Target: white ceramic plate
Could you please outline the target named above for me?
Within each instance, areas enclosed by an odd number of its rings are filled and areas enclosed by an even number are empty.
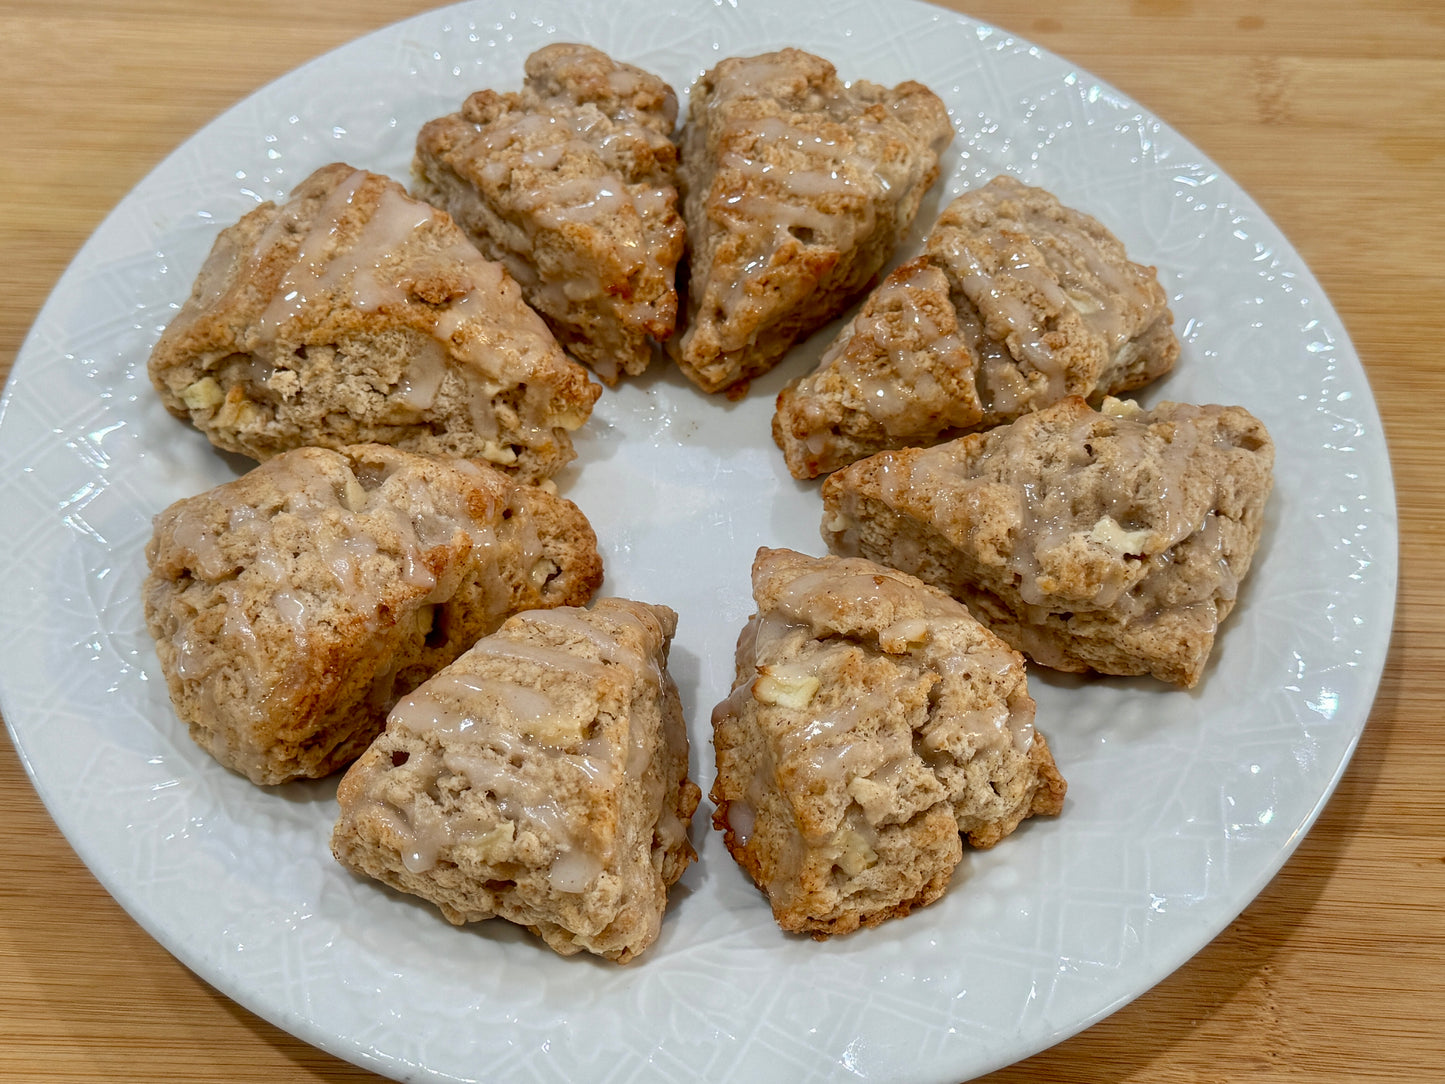
[[[178,149],[119,206],[82,251],[44,308],[16,363],[0,424],[0,705],[34,782],[67,838],[110,891],[162,944],[226,994],[304,1039],[396,1078],[656,1081],[957,1080],[1020,1058],[1071,1034],[1141,993],[1208,942],[1256,895],[1306,832],[1344,767],[1368,714],[1391,630],[1398,540],[1383,431],[1359,361],[1321,288],[1279,232],[1240,189],[1174,131],[1083,71],[999,30],[908,0],[838,0],[823,19],[791,0],[542,0],[526,14],[486,0],[424,15],[320,58],[239,105]],[[457,931],[426,907],[343,873],[327,852],[335,782],[261,791],[202,756],[172,714],[137,602],[151,515],[170,502],[232,477],[239,467],[163,411],[145,377],[147,351],[182,299],[216,232],[263,198],[279,198],[314,168],[336,158],[406,178],[415,129],[478,87],[516,87],[525,55],[551,39],[586,40],[686,87],[716,60],[796,43],[835,60],[846,79],[923,80],[947,100],[959,131],[935,197],[920,213],[919,237],[946,199],[1001,170],[1014,172],[1110,223],[1137,259],[1159,265],[1185,347],[1177,372],[1143,397],[1244,404],[1266,422],[1278,443],[1278,481],[1261,553],[1201,688],[1179,693],[1146,681],[1084,681],[1037,672],[1038,718],[1071,785],[1064,816],[1030,822],[996,850],[967,856],[944,900],[905,920],[823,944],[784,935],[700,814],[694,830],[702,855],[675,890],[660,943],[633,966],[560,958],[501,922]],[[740,405],[702,396],[665,367],[603,397],[561,486],[594,520],[607,563],[606,591],[669,604],[682,614],[673,660],[691,725],[695,779],[710,786],[709,710],[729,687],[733,637],[750,610],[747,565],[761,543],[821,552],[817,487],[792,482],[768,436],[773,393],[816,360],[825,332],[801,348]]]

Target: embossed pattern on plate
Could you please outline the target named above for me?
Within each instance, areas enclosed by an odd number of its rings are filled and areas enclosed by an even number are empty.
[[[1024,1056],[1085,1026],[1149,987],[1204,945],[1253,898],[1306,831],[1343,770],[1369,712],[1390,632],[1396,573],[1396,517],[1384,437],[1364,373],[1335,312],[1296,252],[1240,188],[1168,126],[1089,74],[1009,34],[910,0],[838,0],[823,19],[787,0],[537,0],[525,11],[484,0],[416,17],[316,60],[235,107],[167,158],[107,219],[60,282],[17,359],[0,424],[0,705],[31,776],[61,829],[108,889],[164,945],[222,991],[302,1038],[398,1079],[821,1080],[959,1080]],[[260,200],[280,197],[315,167],[339,158],[406,179],[415,129],[480,86],[515,87],[526,54],[553,39],[584,40],[666,76],[681,92],[715,59],[796,44],[833,59],[846,79],[923,80],[947,100],[959,133],[906,257],[946,199],[999,171],[1011,171],[1104,219],[1139,259],[1159,266],[1185,347],[1177,372],[1142,398],[1241,403],[1265,421],[1278,442],[1278,481],[1262,550],[1201,688],[1184,694],[1143,681],[1086,681],[1035,671],[1038,718],[1072,787],[1063,817],[1030,823],[994,851],[968,855],[943,901],[905,920],[823,944],[784,936],[701,814],[693,832],[703,855],[675,890],[660,943],[633,966],[557,957],[501,922],[458,931],[420,904],[348,876],[328,855],[335,783],[257,790],[196,750],[171,712],[137,601],[151,516],[168,503],[231,477],[236,467],[162,410],[143,368],[150,345],[177,308],[217,231]],[[792,482],[768,436],[773,393],[818,358],[822,332],[737,404],[705,398],[665,367],[604,396],[560,485],[594,520],[608,566],[606,591],[669,604],[682,615],[672,663],[689,713],[695,779],[711,784],[708,713],[730,684],[733,637],[750,610],[746,567],[761,543],[819,552],[817,486]]]

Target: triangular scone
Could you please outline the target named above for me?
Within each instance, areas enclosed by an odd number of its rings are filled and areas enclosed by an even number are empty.
[[[448,663],[517,610],[585,603],[600,584],[603,571],[592,528],[573,503],[464,459],[425,456],[378,444],[334,450],[306,447],[274,457],[239,478],[169,507],[157,517],[147,552],[150,571],[143,588],[145,614],[175,708],[197,742],[222,763],[261,785],[326,775],[352,761],[378,733],[393,702]]]
[[[926,255],[947,274],[961,309],[971,308],[978,321],[969,330],[980,339],[978,385],[985,412],[982,428],[1001,424],[1072,394],[1094,400],[1145,385],[1171,370],[1180,351],[1166,294],[1154,268],[1130,261],[1121,242],[1095,218],[1061,204],[1055,195],[1002,174],[979,189],[962,194],[947,206],[927,238]]]
[[[701,794],[688,777],[688,742],[678,693],[665,666],[677,616],[666,607],[604,597],[589,610],[561,609],[519,614],[393,708],[385,731],[343,778],[338,793],[340,816],[332,838],[333,853],[345,866],[433,902],[453,924],[501,917],[529,928],[564,956],[585,950],[622,963],[644,951],[658,937],[668,889],[696,856],[687,833]]]
[[[482,258],[448,215],[412,198],[387,178],[337,163],[319,169],[299,185],[285,204],[264,203],[220,234],[187,302],[153,348],[148,371],[168,410],[196,424],[217,446],[261,460],[295,447],[381,442],[419,452],[485,459],[526,482],[547,479],[575,456],[569,433],[584,424],[601,389],[562,350],[501,265]]]
[[[800,479],[814,478],[885,448],[936,443],[942,433],[968,430],[984,416],[975,385],[976,353],[960,327],[945,274],[922,256],[899,267],[874,291],[825,352],[816,371],[789,383],[778,395],[772,436],[783,452],[791,474]]]
[[[842,330],[814,373],[793,381],[779,395],[773,430],[791,473],[800,480],[826,474],[874,452],[930,444],[1004,423],[1072,394],[1094,400],[1144,385],[1171,370],[1180,350],[1167,300],[1154,269],[1130,262],[1121,243],[1095,219],[1063,205],[1047,192],[1002,175],[950,203],[929,235],[924,255],[903,266],[868,298],[859,317]]]
[[[991,847],[1031,815],[1059,813],[1066,788],[1042,735],[1034,731],[1034,702],[1028,694],[1023,659],[969,615],[961,604],[913,577],[862,559],[814,558],[787,550],[761,550],[753,565],[753,588],[757,611],[738,639],[735,688],[713,714],[717,771],[714,822],[734,857],[768,895],[781,928],[823,937],[877,924],[938,899],[962,856],[960,832],[976,847]]]
[[[688,325],[669,347],[685,374],[705,391],[744,391],[747,381],[773,367],[792,344],[837,315],[873,281],[912,222],[925,192],[939,174],[939,156],[954,134],[944,104],[923,85],[909,81],[890,89],[863,80],[845,86],[828,61],[793,48],[756,57],[725,59],[692,87],[680,169],[689,252]]]
[[[677,319],[676,268],[685,247],[676,186],[677,149],[670,138],[678,114],[675,93],[663,80],[585,45],[556,43],[532,54],[526,61],[526,81],[520,94],[483,90],[469,96],[459,112],[428,122],[419,133],[414,168],[416,194],[449,211],[487,256],[505,263],[532,306],[544,317],[561,343],[609,384],[647,368],[655,342],[671,337]]]
[[[1263,425],[1242,408],[1164,403],[1146,412],[1134,404],[1106,398],[1102,413],[1073,396],[1009,425],[929,448],[875,454],[830,476],[823,485],[823,536],[835,553],[858,554],[917,575],[961,600],[1001,637],[1039,663],[1062,670],[1153,676],[1188,688],[1198,683],[1213,646],[1218,624],[1230,611],[1258,544],[1272,479],[1273,445]]]

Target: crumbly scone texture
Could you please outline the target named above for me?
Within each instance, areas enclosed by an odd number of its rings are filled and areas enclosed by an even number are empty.
[[[655,343],[671,337],[677,320],[676,269],[685,247],[676,183],[677,149],[670,137],[678,113],[675,92],[662,79],[583,44],[554,43],[532,54],[526,61],[526,78],[520,94],[481,90],[468,97],[459,112],[428,122],[419,133],[413,170],[415,194],[447,210],[487,256],[503,263],[564,346],[608,384],[647,368]]]
[[[1272,486],[1273,444],[1263,424],[1241,407],[1163,403],[1147,411],[1132,403],[1107,398],[1099,412],[1077,397],[1070,397],[1001,428],[927,448],[879,453],[831,475],[823,485],[825,541],[834,552],[861,555],[909,572],[955,596],[1005,640],[1041,664],[1066,671],[1153,676],[1185,688],[1200,681],[1220,623],[1232,607],[1260,540],[1267,498]]]
[[[898,267],[867,297],[856,316],[838,333],[813,372],[790,382],[778,395],[772,430],[792,475],[800,479],[814,478],[884,449],[936,443],[943,434],[965,432],[984,417],[975,384],[976,354],[963,333],[944,272],[920,256]]]
[[[643,952],[658,936],[669,889],[696,856],[687,835],[701,792],[688,778],[688,744],[680,700],[666,663],[677,616],[668,607],[603,597],[589,609],[565,608],[519,614],[395,706],[382,734],[342,779],[338,792],[340,815],[332,837],[333,853],[347,867],[432,902],[456,925],[498,916],[529,928],[563,956],[586,951],[623,963]]]
[[[1052,194],[1002,175],[981,188],[959,196],[944,211],[928,237],[924,254],[899,268],[865,302],[859,316],[842,330],[812,373],[791,382],[779,395],[772,431],[794,478],[813,478],[880,451],[929,445],[1008,422],[1073,394],[1094,401],[1145,385],[1172,369],[1180,348],[1156,269],[1129,261],[1121,242],[1094,218],[1062,205]]]
[[[195,740],[221,763],[262,785],[323,776],[353,761],[381,729],[392,704],[519,610],[586,603],[601,583],[602,565],[590,524],[573,503],[472,461],[411,453],[381,444],[335,449],[303,448],[274,457],[241,477],[169,507],[158,516],[146,552],[150,571],[143,585],[143,604],[173,705]]]
[[[762,549],[752,568],[757,612],[739,635],[734,690],[712,714],[718,773],[710,796],[716,807],[713,821],[734,858],[768,896],[780,927],[822,939],[903,915],[940,897],[962,855],[961,833],[976,847],[991,847],[1031,815],[1060,813],[1066,788],[1042,735],[1034,731],[1034,702],[1028,693],[1023,658],[971,617],[961,604],[913,577],[859,558],[811,557],[791,551]]]
[[[502,265],[483,258],[448,215],[416,200],[388,178],[337,162],[313,172],[282,206],[265,202],[220,234],[184,306],[162,335],[149,360],[150,377],[171,414],[194,423],[216,446],[262,460],[300,446],[344,447],[356,443],[385,442],[411,451],[483,459],[529,483],[549,478],[575,456],[569,433],[584,424],[601,389],[564,353]]]
[[[754,57],[724,59],[692,86],[679,173],[687,228],[689,271],[686,330],[668,346],[684,373],[705,391],[741,395],[750,379],[772,368],[792,344],[842,312],[874,280],[913,221],[923,196],[939,174],[939,157],[954,133],[942,101],[923,85],[909,81],[890,89],[863,80],[845,86],[830,62],[795,48]]]

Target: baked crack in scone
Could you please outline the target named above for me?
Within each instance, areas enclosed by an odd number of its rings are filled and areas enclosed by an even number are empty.
[[[842,312],[873,281],[912,222],[924,194],[939,174],[939,156],[954,135],[944,104],[923,85],[909,81],[891,89],[862,80],[845,86],[829,61],[793,48],[755,57],[726,59],[704,74],[692,88],[680,170],[689,253],[688,322],[684,333],[668,346],[685,374],[705,391],[742,394],[749,380],[772,368],[792,344]]]
[[[718,775],[710,796],[717,807],[713,819],[735,859],[766,893],[781,928],[822,938],[904,915],[940,897],[962,855],[960,832],[976,847],[991,847],[1031,815],[1059,813],[1066,789],[1043,736],[1034,730],[1034,702],[1028,694],[1023,659],[973,618],[961,604],[911,576],[858,558],[813,558],[787,550],[762,549],[753,564],[755,613],[739,636],[734,689],[712,715]]]
[[[865,303],[862,314],[839,334],[814,373],[794,381],[779,394],[773,432],[794,477],[812,478],[879,451],[929,444],[1008,422],[1073,394],[1097,401],[1149,383],[1170,370],[1180,353],[1166,296],[1154,269],[1129,261],[1121,242],[1093,217],[1062,205],[1052,194],[1002,175],[981,188],[961,195],[946,208],[929,235],[924,255],[899,269]]]
[[[999,636],[1041,664],[1067,671],[1152,676],[1187,688],[1199,682],[1221,622],[1230,611],[1259,542],[1272,476],[1273,444],[1264,426],[1242,408],[1162,403],[1147,412],[1131,402],[1106,399],[1101,412],[1072,397],[999,428],[936,446],[879,453],[831,475],[823,484],[823,535],[833,552],[861,555],[916,575],[959,599]]]
[[[419,455],[379,444],[336,449],[304,448],[274,457],[238,479],[174,504],[158,515],[146,555],[151,569],[142,589],[145,613],[175,709],[195,740],[221,763],[262,785],[325,775],[352,761],[378,733],[392,704],[518,610],[585,603],[602,581],[602,567],[591,526],[573,503],[468,460]]]
[[[414,192],[452,214],[486,256],[503,262],[563,345],[610,385],[623,373],[639,374],[648,366],[654,345],[672,336],[677,316],[676,269],[685,245],[676,186],[677,150],[670,137],[678,115],[674,90],[657,77],[585,45],[555,43],[529,56],[521,93],[476,92],[467,98],[460,111],[425,124],[416,143]]]
[[[435,903],[450,922],[460,924],[498,916],[527,927],[563,956],[585,950],[622,963],[644,951],[658,937],[668,889],[696,856],[687,833],[701,794],[688,777],[688,744],[679,696],[666,665],[677,616],[666,607],[603,597],[589,610],[565,608],[519,614],[394,707],[384,732],[345,776],[339,787],[340,816],[331,840],[334,854],[347,867]]]
[[[285,204],[264,203],[220,234],[185,304],[158,341],[149,361],[149,374],[169,412],[198,426],[216,446],[262,460],[296,447],[381,442],[418,452],[484,459],[527,482],[545,480],[575,457],[569,433],[584,424],[601,389],[562,350],[501,265],[482,258],[448,215],[410,197],[401,186],[385,177],[337,163],[319,169],[299,185]]]

